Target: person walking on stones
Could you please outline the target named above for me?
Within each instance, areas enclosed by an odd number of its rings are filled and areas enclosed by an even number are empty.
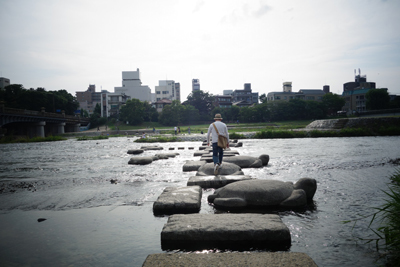
[[[218,174],[218,170],[221,166],[223,158],[223,149],[220,147],[218,147],[218,132],[221,136],[222,135],[226,137],[228,142],[227,146],[229,149],[229,135],[228,130],[226,124],[222,122],[222,119],[221,114],[216,114],[214,118],[215,122],[210,124],[207,134],[207,144],[209,147],[210,141],[210,134],[211,136],[211,140],[213,151],[214,173],[216,175]],[[218,130],[217,134],[216,128]]]
[[[176,126],[174,127],[175,135],[177,135],[177,127]]]

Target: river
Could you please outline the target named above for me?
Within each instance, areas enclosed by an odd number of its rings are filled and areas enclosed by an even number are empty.
[[[179,155],[175,158],[159,160],[145,166],[127,165],[131,155],[126,154],[128,149],[140,148],[143,144],[134,143],[132,138],[121,137],[92,141],[77,141],[73,139],[59,142],[8,144],[0,144],[0,266],[141,266],[148,254],[166,252],[161,250],[160,233],[168,217],[154,217],[152,210],[153,203],[167,186],[185,186],[188,179],[194,172],[181,172],[186,160],[199,159],[192,156],[202,142],[162,143],[163,151],[145,151],[144,155],[173,152],[169,150],[172,146]],[[262,154],[271,155],[268,166],[258,169],[243,169],[245,174],[260,179],[272,179],[295,182],[304,176],[317,179],[318,188],[314,198],[314,208],[303,212],[279,212],[283,222],[289,227],[292,237],[291,252],[306,252],[319,266],[377,266],[378,255],[373,244],[367,244],[357,238],[371,238],[375,235],[367,229],[370,219],[359,220],[353,229],[353,224],[343,224],[342,221],[356,219],[373,212],[372,208],[383,204],[385,195],[381,190],[386,190],[389,179],[397,167],[388,161],[400,157],[400,137],[355,137],[351,138],[322,138],[306,139],[242,140],[244,147],[234,148],[242,155],[258,156]],[[205,190],[200,213],[215,213],[214,209],[205,201],[212,190]],[[116,185],[110,182],[117,179]],[[182,146],[185,150],[176,150]]]

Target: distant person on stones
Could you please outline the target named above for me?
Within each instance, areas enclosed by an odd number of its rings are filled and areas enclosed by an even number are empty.
[[[178,133],[181,133],[180,127],[178,127]]]
[[[175,135],[177,135],[177,127],[176,126],[174,127]]]
[[[142,138],[146,138],[146,135],[143,131]]]
[[[188,127],[188,128],[188,132],[190,135],[191,131],[190,127]]]
[[[218,170],[221,166],[223,158],[223,149],[219,147],[218,146],[218,134],[225,136],[227,139],[228,143],[227,147],[229,147],[229,135],[228,130],[226,124],[222,122],[222,119],[221,114],[216,114],[214,118],[215,122],[210,124],[207,134],[207,144],[209,147],[210,141],[210,135],[211,133],[212,142],[213,154],[214,170],[214,174],[216,175],[218,174]],[[215,127],[217,128],[218,132],[216,131]]]
[[[155,127],[153,127],[153,135],[155,132]]]

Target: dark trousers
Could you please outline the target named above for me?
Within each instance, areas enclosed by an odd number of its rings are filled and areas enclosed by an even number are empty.
[[[214,143],[212,143],[213,153],[213,160],[214,164],[220,163],[220,164],[222,163],[223,155],[223,149],[219,147],[218,148],[218,143],[216,142]]]

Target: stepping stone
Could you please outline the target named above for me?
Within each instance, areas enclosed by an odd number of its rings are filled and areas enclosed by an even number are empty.
[[[241,142],[237,142],[239,143],[230,143],[229,146],[232,147],[243,147],[243,143]]]
[[[172,249],[198,250],[207,249],[236,249],[240,248],[245,249],[257,249],[266,248],[274,250],[289,250],[291,243],[291,236],[288,228],[276,214],[266,214],[244,213],[236,214],[228,213],[222,214],[191,214],[187,215],[179,214],[170,216],[161,233],[161,245],[163,250]]]
[[[175,148],[174,147],[170,147],[169,150],[174,150]]]
[[[232,164],[233,163],[222,162],[221,166],[218,171],[217,175],[244,175],[243,171],[241,169],[238,165]],[[196,174],[196,176],[210,176],[215,175],[214,172],[214,164],[212,163],[206,163],[199,168]]]
[[[298,252],[285,252],[281,253],[271,252],[237,252],[233,253],[161,253],[148,255],[142,267],[153,267],[176,266],[187,266],[196,267],[200,266],[204,267],[213,266],[238,266],[257,267],[262,266],[279,267],[283,266],[292,267],[317,267],[317,264],[313,261],[311,257],[304,253]]]
[[[184,150],[184,147],[178,147],[178,150]]]
[[[141,149],[146,150],[163,150],[163,147],[153,146],[144,146],[142,147],[141,148]]]
[[[178,153],[166,153],[164,154],[156,154],[155,156],[159,158],[157,159],[165,159],[177,157],[175,156],[180,154]]]
[[[192,186],[197,185],[201,187],[202,188],[219,188],[231,183],[246,180],[250,180],[254,179],[249,176],[245,175],[231,175],[223,176],[217,175],[219,176],[194,176],[190,177],[187,183],[187,186]]]
[[[205,154],[207,155],[203,155],[200,159],[200,160],[208,162],[208,163],[213,162],[212,154]],[[233,154],[225,154],[224,152],[224,157],[232,157],[236,155]],[[223,161],[224,163],[224,160]]]
[[[209,155],[209,152],[200,151],[196,151],[198,152],[195,152],[193,156],[196,157],[198,156]]]
[[[179,213],[196,213],[200,211],[202,192],[201,186],[189,186],[187,187],[166,187],[163,192],[153,204],[153,211],[154,215],[174,214]]]
[[[190,147],[187,149],[191,150],[194,150],[194,147]]]
[[[150,157],[133,157],[129,160],[128,164],[135,165],[145,165],[149,164],[153,162],[153,157],[149,156]]]
[[[183,166],[183,172],[197,171],[200,167],[206,163],[205,161],[187,161]]]
[[[130,149],[132,150],[128,150],[127,154],[140,154],[144,152],[144,150],[142,149]]]

